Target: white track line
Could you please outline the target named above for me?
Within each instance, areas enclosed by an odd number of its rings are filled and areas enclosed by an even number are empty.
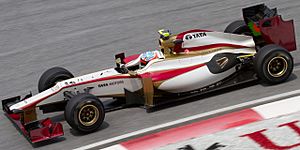
[[[265,119],[275,118],[276,117],[285,115],[294,113],[299,111],[300,101],[300,96],[294,96],[296,97],[291,97],[283,100],[277,101],[254,107],[251,109],[253,110],[259,114]]]
[[[248,102],[243,103],[231,106],[216,110],[188,117],[177,120],[170,122],[162,124],[147,128],[143,129],[137,131],[122,135],[116,137],[101,141],[97,142],[84,146],[74,149],[77,150],[83,150],[88,149],[107,144],[118,141],[123,139],[142,134],[152,131],[171,126],[193,120],[201,118],[215,114],[222,113],[232,110],[249,106],[260,103],[265,103],[271,101],[273,101],[275,99],[280,99],[288,97],[293,95],[300,94],[300,90],[294,90],[296,91],[292,91],[280,94],[267,97]]]

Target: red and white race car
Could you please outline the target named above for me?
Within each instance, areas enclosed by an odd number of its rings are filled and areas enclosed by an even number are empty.
[[[130,106],[142,106],[149,111],[156,106],[188,98],[197,95],[260,79],[261,81],[271,84],[277,84],[286,81],[292,73],[293,67],[293,59],[289,51],[296,50],[296,45],[293,21],[283,21],[275,9],[270,9],[263,4],[242,9],[244,20],[236,21],[227,26],[224,32],[216,32],[196,29],[173,35],[167,30],[159,30],[160,37],[159,42],[161,50],[150,51],[140,54],[125,57],[124,53],[116,55],[116,67],[77,77],[73,76],[67,69],[55,67],[48,70],[40,77],[38,88],[39,94],[33,96],[29,94],[23,98],[19,96],[2,100],[2,106],[7,115],[19,128],[22,133],[33,143],[63,135],[62,124],[54,123],[49,119],[37,120],[36,108],[48,113],[58,111],[64,111],[65,119],[72,128],[78,131],[86,133],[96,131],[101,125],[105,117],[106,112]],[[115,99],[105,101],[100,101],[104,97],[111,97]]]

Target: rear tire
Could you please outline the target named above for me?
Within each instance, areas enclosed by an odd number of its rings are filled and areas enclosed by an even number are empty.
[[[104,120],[105,116],[105,112],[104,107],[101,101],[95,96],[91,94],[85,93],[80,93],[71,98],[68,102],[65,109],[64,116],[65,114],[65,119],[72,128],[82,133],[90,133],[96,131],[102,124]]]
[[[41,92],[46,90],[52,87],[58,82],[64,80],[69,79],[75,77],[69,71],[64,68],[58,67],[53,67],[44,72],[40,78],[38,84],[38,91]]]
[[[238,20],[236,21],[235,21],[229,24],[224,31],[224,33],[240,34],[247,35],[251,35],[251,31],[250,30],[243,20]]]
[[[254,66],[255,70],[258,75],[259,78],[264,82],[270,84],[278,84],[283,82],[287,80],[291,74],[293,70],[294,65],[293,63],[293,59],[290,53],[285,49],[277,45],[271,44],[265,46],[258,50],[254,59]]]

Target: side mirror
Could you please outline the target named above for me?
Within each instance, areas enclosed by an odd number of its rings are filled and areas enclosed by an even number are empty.
[[[118,69],[119,67],[120,69],[120,65],[123,64],[124,64],[124,62],[125,54],[123,53],[119,53],[121,54],[116,54],[115,57],[115,61]]]

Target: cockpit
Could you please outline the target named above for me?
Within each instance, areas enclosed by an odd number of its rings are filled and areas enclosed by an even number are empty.
[[[121,73],[127,73],[131,71],[135,71],[143,69],[153,61],[160,60],[164,60],[165,58],[164,54],[159,50],[155,50],[153,51],[148,51],[144,52],[141,54],[135,59],[125,64],[126,63],[121,63],[120,58],[116,58],[117,67],[116,70]]]
[[[145,52],[141,54],[136,58],[127,63],[124,63],[123,60],[125,58],[124,54],[118,55],[116,55],[116,62],[117,66],[116,70],[121,73],[127,73],[130,71],[135,71],[143,69],[147,66],[150,62],[158,60],[162,60],[171,55],[176,54],[173,50],[176,44],[180,44],[184,41],[180,40],[179,41],[176,39],[176,35],[172,35],[170,31],[168,30],[163,29],[158,31],[159,35],[160,35],[159,44],[160,50],[148,51]]]
[[[144,68],[149,62],[154,60],[157,59],[165,59],[165,58],[164,54],[160,51],[159,50],[156,50],[152,51],[148,51],[141,54],[140,55],[138,58],[124,65],[128,68],[136,66],[140,69]]]

